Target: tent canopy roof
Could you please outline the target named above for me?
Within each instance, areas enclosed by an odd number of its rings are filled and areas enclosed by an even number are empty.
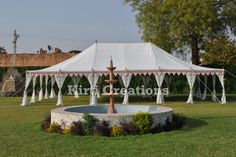
[[[113,63],[116,68],[115,72],[116,74],[129,72],[135,74],[146,74],[158,72],[162,72],[170,74],[184,74],[188,73],[205,74],[220,74],[225,73],[223,69],[208,68],[194,65],[181,60],[174,56],[168,53],[151,43],[95,43],[89,47],[79,54],[71,58],[60,63],[44,69],[27,71],[26,74],[37,74],[52,75],[60,73],[69,74],[79,75],[93,73],[103,74],[107,74],[107,70],[106,68],[109,64],[110,59],[112,56]]]

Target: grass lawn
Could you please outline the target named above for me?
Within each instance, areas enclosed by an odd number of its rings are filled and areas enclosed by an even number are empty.
[[[88,136],[84,137],[65,135],[53,134],[49,134],[40,130],[41,121],[45,119],[49,114],[51,109],[55,108],[56,100],[44,100],[38,103],[32,104],[28,107],[20,107],[21,98],[0,98],[0,156],[6,157],[15,156],[27,156],[31,157],[38,156],[61,156],[66,157],[81,156],[85,157],[90,156],[119,156],[123,157],[132,156],[149,157],[147,156],[159,157],[208,157],[236,157],[236,101],[232,101],[227,104],[222,105],[208,101],[196,101],[195,104],[185,104],[184,100],[171,101],[172,98],[164,104],[168,106],[173,108],[175,112],[181,113],[188,117],[186,126],[181,130],[156,134],[151,134],[139,136],[127,136],[111,138],[105,137]],[[84,104],[88,104],[88,97],[83,97],[76,99],[69,97],[64,97],[65,103],[69,105]],[[142,103],[141,100],[132,98],[132,103]],[[145,102],[148,104],[156,104],[153,102]]]

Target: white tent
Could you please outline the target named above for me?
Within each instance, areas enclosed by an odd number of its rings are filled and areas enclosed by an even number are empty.
[[[151,43],[95,43],[81,53],[67,60],[53,66],[39,70],[26,71],[26,82],[23,100],[21,105],[23,106],[27,105],[27,89],[32,78],[34,87],[35,87],[35,82],[38,75],[40,79],[40,85],[39,100],[42,100],[43,96],[43,91],[42,87],[43,75],[48,81],[48,77],[52,77],[51,81],[52,85],[56,82],[59,89],[57,105],[63,105],[61,89],[63,85],[64,81],[67,76],[72,76],[75,83],[78,84],[79,78],[81,76],[85,76],[87,77],[91,87],[91,104],[96,104],[96,87],[99,76],[106,75],[108,74],[107,67],[111,56],[114,64],[114,66],[118,68],[114,71],[115,75],[121,76],[123,83],[125,87],[124,104],[128,103],[128,88],[132,75],[149,75],[153,74],[155,76],[158,86],[157,103],[163,103],[163,97],[161,92],[161,88],[165,75],[176,74],[180,75],[181,74],[186,75],[190,88],[190,94],[187,103],[193,103],[193,86],[197,75],[213,75],[213,83],[215,80],[215,76],[218,76],[223,89],[222,99],[222,103],[226,103],[224,84],[224,69],[219,69],[209,68],[193,65],[183,61],[173,56]],[[33,89],[32,101],[35,102],[35,90]],[[50,97],[56,94],[55,93],[52,87]],[[214,88],[212,92],[216,92]]]

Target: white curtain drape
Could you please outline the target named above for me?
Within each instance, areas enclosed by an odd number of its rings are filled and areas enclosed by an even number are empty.
[[[132,76],[132,74],[124,73],[125,74],[121,74],[122,81],[125,89],[124,94],[124,98],[122,104],[128,104],[129,102],[128,87],[130,83]]]
[[[216,77],[215,73],[212,77],[213,88],[212,91],[212,101],[216,101],[217,97],[216,96],[216,92],[215,85],[216,81]]]
[[[201,98],[202,94],[201,93],[201,87],[200,76],[198,76],[197,79],[197,87],[196,98]]]
[[[56,82],[59,90],[58,95],[58,97],[56,106],[64,105],[64,103],[62,97],[62,91],[61,90],[63,86],[66,76],[67,75],[61,74],[56,74],[55,77]]]
[[[45,99],[48,99],[49,95],[48,97],[48,75],[46,75],[45,78]]]
[[[80,77],[78,76],[72,76],[72,79],[74,84],[74,88],[75,92],[74,90],[74,96],[75,98],[79,98],[78,88],[79,80],[80,82]]]
[[[163,82],[165,77],[165,73],[158,73],[154,74],[158,87],[158,91],[156,101],[157,105],[158,104],[164,103],[164,98],[162,92],[162,88],[161,90],[162,84]]]
[[[33,87],[33,89],[30,103],[35,103],[36,101],[36,89],[35,91],[37,77],[35,74],[32,79]]]
[[[101,76],[100,78],[99,76],[97,85],[96,88],[97,99],[98,98],[102,97],[101,96],[99,86],[102,82],[103,81]]]
[[[221,103],[224,104],[226,103],[226,97],[225,93],[224,80],[224,74],[219,74],[218,77],[220,81],[222,88],[222,92]]]
[[[55,80],[54,76],[51,76],[51,89],[49,98],[56,98],[57,96],[54,89]]]
[[[96,87],[98,80],[99,76],[96,74],[89,74],[87,77],[88,80],[90,85],[90,94],[91,92],[90,96],[91,94],[90,99],[90,105],[93,105],[97,103],[97,94]]]
[[[187,79],[190,89],[189,95],[188,99],[186,103],[193,103],[193,88],[196,77],[196,74],[191,73],[187,73],[186,75]]]
[[[40,80],[40,90],[39,94],[38,101],[42,101],[43,97],[43,75],[41,75],[39,76]]]
[[[23,95],[23,97],[22,101],[21,106],[25,106],[28,105],[27,96],[27,89],[31,81],[32,77],[32,75],[27,75],[26,73],[26,78],[25,87]]]
[[[206,100],[207,90],[207,75],[204,75],[204,90],[201,98],[202,100]]]

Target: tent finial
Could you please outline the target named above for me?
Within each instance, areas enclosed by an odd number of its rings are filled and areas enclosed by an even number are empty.
[[[110,56],[110,66],[113,66],[112,56]]]

